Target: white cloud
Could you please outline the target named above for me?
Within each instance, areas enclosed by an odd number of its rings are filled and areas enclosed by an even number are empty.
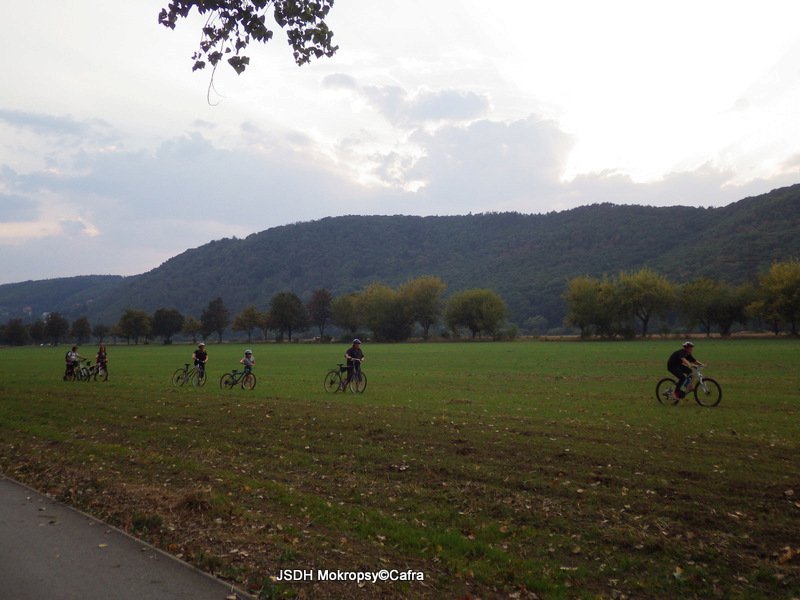
[[[33,29],[27,4],[3,4],[4,39],[0,62],[5,82],[0,110],[0,282],[83,273],[131,274],[146,271],[179,252],[220,237],[241,236],[276,225],[342,214],[457,214],[494,210],[545,212],[596,202],[652,204],[720,205],[800,180],[800,122],[795,117],[800,98],[800,4],[786,0],[644,3],[628,0],[607,4],[581,0],[545,4],[516,0],[495,11],[476,1],[407,2],[353,0],[335,5],[330,22],[340,49],[335,58],[296,68],[280,31],[267,47],[252,47],[250,68],[240,77],[225,69],[218,71],[207,103],[210,72],[191,73],[191,56],[202,20],[195,16],[172,32],[155,23],[163,0],[80,0],[39,11]]]

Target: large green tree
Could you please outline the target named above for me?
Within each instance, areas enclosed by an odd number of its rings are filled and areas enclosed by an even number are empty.
[[[82,316],[73,321],[70,330],[70,334],[77,344],[82,344],[91,338],[91,326],[87,316]]]
[[[408,339],[412,330],[413,321],[398,292],[381,283],[374,283],[367,286],[360,295],[365,322],[377,340],[386,341],[402,341]]]
[[[273,38],[273,32],[268,25],[268,19],[274,19],[275,23],[285,31],[297,64],[302,65],[314,58],[333,55],[338,48],[332,44],[333,34],[325,20],[335,0],[171,0],[167,6],[161,10],[158,17],[159,23],[174,30],[179,19],[187,17],[194,8],[207,19],[201,31],[200,48],[191,56],[194,62],[193,70],[204,69],[208,63],[215,68],[223,58],[238,73],[242,73],[249,64],[249,57],[243,53],[251,42],[267,43]]]
[[[48,314],[45,320],[44,332],[47,339],[50,339],[54,345],[58,345],[60,340],[65,336],[66,336],[69,330],[69,323],[58,311]]]
[[[446,307],[445,316],[446,321],[451,330],[457,333],[462,327],[470,330],[473,339],[481,333],[488,335],[494,335],[507,314],[507,306],[500,296],[490,289],[471,289],[457,293],[450,297]]]
[[[217,333],[219,342],[221,343],[222,337],[224,331],[230,323],[229,312],[224,303],[221,297],[217,297],[209,303],[206,309],[202,311],[200,320],[203,336],[207,337],[212,333]]]
[[[173,336],[182,330],[184,323],[184,317],[176,308],[159,308],[154,313],[152,319],[152,333],[156,336],[162,337],[164,344],[171,344]]]
[[[733,324],[737,322],[745,323],[747,319],[746,309],[750,300],[749,288],[745,286],[735,287],[726,282],[705,278],[699,278],[681,286],[677,296],[677,305],[684,323],[690,327],[700,326],[708,337],[715,325],[723,336],[730,335]]]
[[[129,308],[124,311],[117,324],[117,327],[121,336],[126,338],[129,343],[132,338],[137,345],[140,338],[145,337],[150,333],[151,325],[151,321],[150,317],[144,310]]]
[[[293,332],[307,326],[308,322],[308,315],[305,307],[299,297],[295,294],[291,292],[286,291],[277,293],[271,298],[269,311],[271,318],[272,327],[278,332],[278,339],[282,339],[285,333],[288,337],[291,342]]]
[[[316,327],[319,332],[320,338],[324,337],[325,328],[330,323],[332,316],[332,304],[333,298],[331,292],[326,289],[318,289],[313,291],[310,299],[306,305],[310,324]]]
[[[249,305],[238,314],[234,319],[232,326],[233,331],[238,331],[247,333],[248,340],[248,344],[252,342],[252,334],[255,329],[259,328],[263,318],[263,314],[259,311],[255,305]]]
[[[757,294],[764,306],[765,313],[778,315],[784,322],[788,323],[792,335],[798,335],[798,320],[800,320],[800,261],[796,260],[773,263],[767,273],[760,277]]]
[[[617,283],[619,304],[622,314],[638,320],[641,326],[642,337],[646,337],[651,319],[655,316],[665,316],[673,305],[675,297],[675,286],[664,276],[648,268],[643,268],[636,272],[621,274]]]
[[[364,321],[361,303],[359,295],[355,293],[351,293],[334,298],[331,305],[332,323],[351,336],[355,336]]]
[[[18,318],[9,320],[3,328],[1,337],[6,344],[18,346],[24,345],[28,342],[29,336],[29,332],[22,319]]]
[[[197,319],[191,316],[187,316],[184,320],[182,329],[182,333],[191,337],[193,344],[196,344],[198,336],[202,334],[203,326]]]
[[[441,278],[433,276],[422,276],[410,280],[401,285],[398,291],[400,300],[412,321],[418,323],[422,329],[424,337],[428,339],[431,327],[441,319],[444,308],[444,294],[447,286]]]

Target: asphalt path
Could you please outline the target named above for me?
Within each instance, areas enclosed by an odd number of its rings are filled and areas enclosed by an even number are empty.
[[[27,600],[85,600],[90,599],[137,600],[240,600],[253,598],[241,591],[169,555],[91,517],[60,503],[0,474],[0,599]]]

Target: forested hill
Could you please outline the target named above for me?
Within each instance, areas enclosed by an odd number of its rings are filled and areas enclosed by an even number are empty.
[[[273,294],[288,289],[306,300],[312,290],[325,287],[335,295],[359,290],[375,280],[394,286],[421,275],[435,275],[447,282],[449,292],[478,287],[494,289],[508,302],[512,321],[523,325],[527,319],[541,315],[553,326],[560,325],[564,314],[563,293],[568,280],[579,275],[601,276],[650,266],[678,283],[702,275],[737,283],[754,278],[776,260],[800,257],[800,184],[719,208],[653,207],[601,204],[541,215],[506,213],[440,217],[389,216],[357,216],[337,217],[273,228],[242,239],[223,239],[180,254],[150,272],[128,278],[75,278],[0,286],[0,308],[13,317],[21,305],[33,307],[33,314],[57,310],[69,318],[85,314],[94,322],[115,323],[126,306],[150,311],[169,306],[196,317],[212,299],[220,295],[233,315],[252,302],[264,310]]]

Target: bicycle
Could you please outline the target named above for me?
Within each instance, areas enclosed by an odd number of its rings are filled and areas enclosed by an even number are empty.
[[[692,368],[692,374],[687,379],[684,385],[684,389],[687,395],[692,392],[695,400],[700,406],[709,407],[715,407],[721,402],[722,396],[722,390],[720,385],[716,380],[704,376],[701,370],[705,365],[699,365]],[[672,378],[667,377],[662,379],[657,383],[656,390],[656,395],[657,399],[661,404],[668,405],[677,405],[680,400],[675,398],[674,391],[678,381]],[[690,387],[694,381],[694,386],[692,390]]]
[[[235,369],[228,373],[223,374],[220,380],[220,389],[231,389],[235,386],[240,384],[242,389],[250,390],[254,389],[256,382],[256,375],[249,370],[239,371]]]
[[[64,381],[88,381],[91,376],[91,366],[87,360],[81,360],[80,362],[74,365],[71,371],[67,371],[64,376]]]
[[[185,363],[184,367],[177,369],[172,376],[172,383],[177,386],[181,386],[190,381],[194,387],[202,387],[206,381],[206,376],[205,369],[201,370],[194,366],[190,367],[190,363]]]
[[[331,369],[326,373],[324,381],[324,389],[329,392],[334,393],[341,391],[345,391],[346,378],[342,379],[342,373],[348,373],[348,367],[343,363],[338,363],[336,369]],[[352,392],[357,393],[363,393],[367,385],[367,379],[366,375],[361,368],[357,368],[349,382],[349,387]]]
[[[89,376],[95,380],[93,381],[99,381],[103,382],[107,381],[108,377],[108,372],[106,368],[101,365],[96,364],[92,365],[89,365]]]

